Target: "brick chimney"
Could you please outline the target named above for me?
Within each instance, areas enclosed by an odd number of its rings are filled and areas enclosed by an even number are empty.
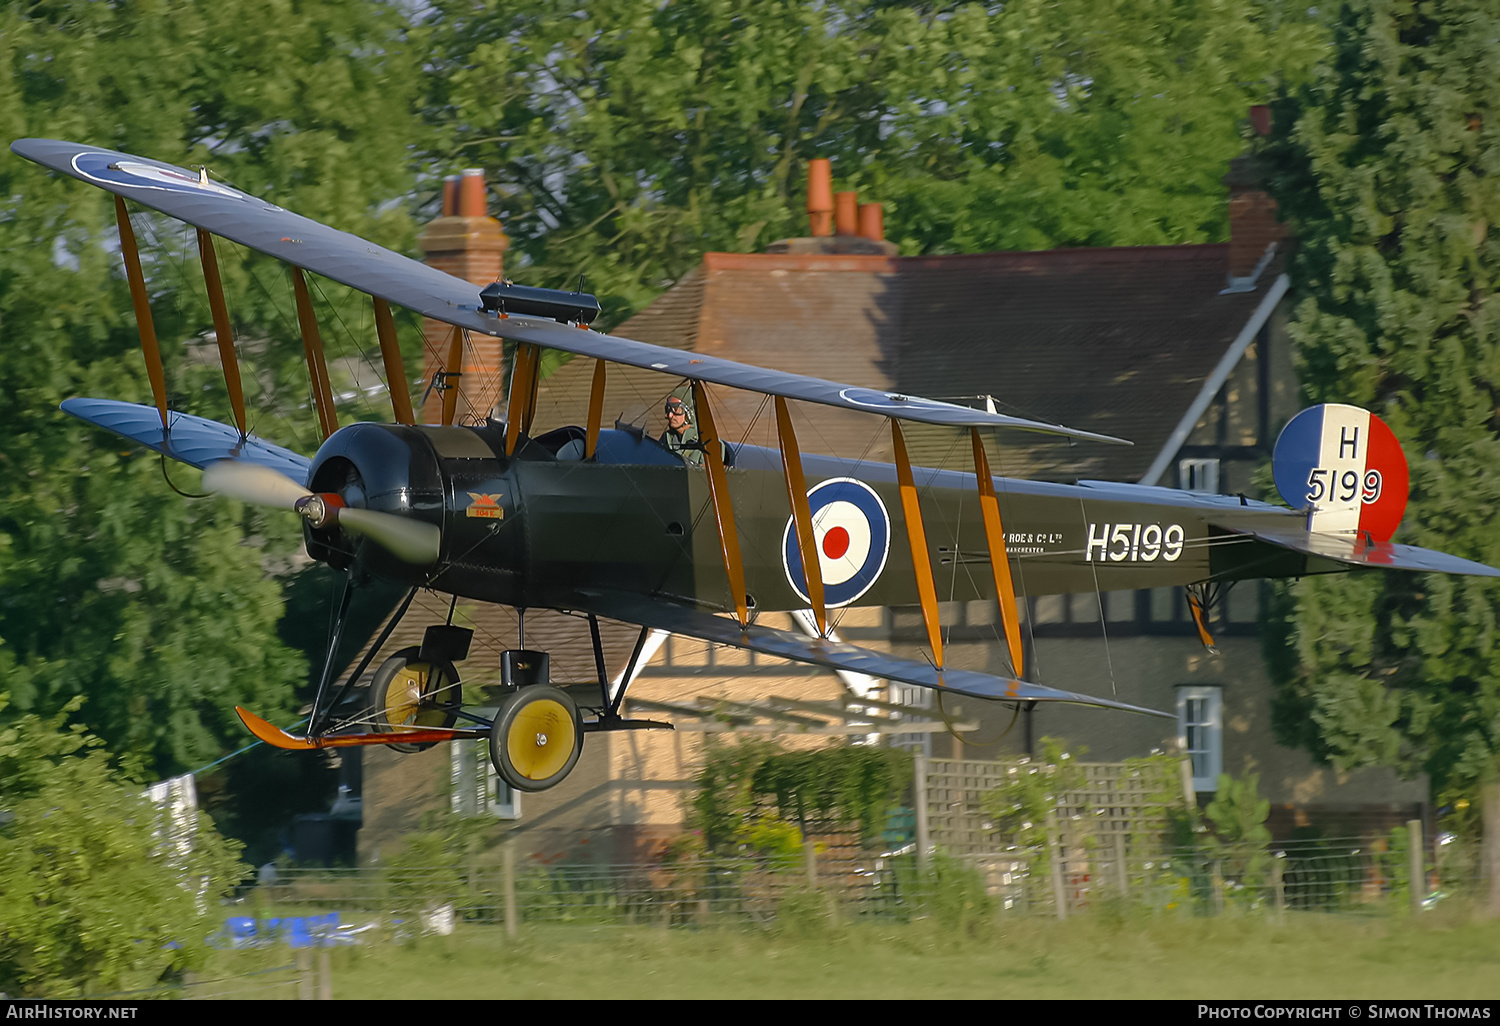
[[[1254,153],[1247,153],[1232,160],[1223,181],[1229,187],[1230,250],[1226,292],[1252,291],[1278,246],[1289,234],[1279,219],[1276,201],[1264,190],[1264,169]],[[1269,107],[1259,105],[1250,108],[1250,124],[1254,137],[1269,136],[1271,125]]]
[[[429,223],[418,238],[427,264],[474,284],[476,303],[481,288],[503,277],[503,254],[510,244],[498,221],[488,215],[485,183],[482,169],[466,169],[462,174],[444,178],[442,214]],[[442,397],[438,389],[427,390],[436,370],[461,371],[464,377],[451,382],[460,388],[456,422],[486,417],[502,398],[502,339],[476,333],[465,347],[463,368],[445,368],[453,327],[438,321],[424,320],[424,374],[421,387],[427,398],[419,415],[423,423],[441,423]]]
[[[810,236],[774,241],[766,247],[766,253],[807,255],[814,254],[894,256],[899,252],[898,247],[884,238],[883,211],[880,203],[859,203],[856,191],[833,192],[830,161],[823,157],[808,162],[807,205]]]

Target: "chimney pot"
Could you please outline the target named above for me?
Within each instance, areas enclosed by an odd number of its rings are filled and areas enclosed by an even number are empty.
[[[444,177],[442,189],[442,216],[454,216],[457,210],[459,186],[460,179],[458,175],[449,175]]]
[[[1269,105],[1252,105],[1249,110],[1249,114],[1253,135],[1261,137],[1269,136],[1272,124],[1271,111]]]
[[[883,217],[883,209],[882,204],[873,202],[858,205],[858,234],[862,237],[878,242],[884,240]]]
[[[831,168],[829,160],[819,158],[808,162],[807,210],[809,215],[811,235],[815,237],[830,236],[833,232],[832,216],[834,207],[831,185]]]
[[[458,204],[457,215],[463,217],[483,217],[487,215],[487,203],[483,170],[470,168],[463,171],[458,190]]]
[[[858,210],[857,191],[841,191],[834,194],[834,219],[836,235],[849,236],[858,234]]]

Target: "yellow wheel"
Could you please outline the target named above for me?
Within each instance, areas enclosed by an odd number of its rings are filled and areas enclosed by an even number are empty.
[[[415,728],[450,728],[456,723],[459,700],[458,676],[451,664],[419,661],[417,647],[411,647],[398,652],[383,662],[375,674],[370,689],[370,716],[375,732],[396,734]],[[431,747],[433,742],[420,743],[394,743],[387,746],[401,752],[416,752]]]
[[[550,686],[535,685],[522,688],[504,698],[496,712],[491,734],[490,755],[498,775],[515,789],[530,792],[546,790],[563,780],[573,768],[581,752],[583,735],[577,706],[567,694]]]

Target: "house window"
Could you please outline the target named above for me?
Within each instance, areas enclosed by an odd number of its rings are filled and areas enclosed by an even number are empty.
[[[1179,486],[1183,490],[1218,494],[1220,488],[1220,460],[1213,458],[1185,459],[1179,461]]]
[[[932,693],[930,689],[903,684],[892,681],[889,686],[890,700],[894,703],[917,709],[926,709],[932,706]],[[908,750],[914,754],[931,756],[932,734],[927,732],[893,733],[889,739],[890,747]],[[909,717],[895,712],[894,718],[900,719]]]
[[[1212,793],[1216,791],[1218,778],[1222,770],[1222,688],[1215,686],[1180,686],[1177,690],[1178,741],[1180,748],[1191,759],[1194,791]]]
[[[513,820],[521,817],[521,795],[499,778],[489,757],[489,738],[468,742],[449,743],[450,758],[451,808],[456,815],[473,817],[484,816]],[[476,710],[479,715],[492,717],[495,710]]]

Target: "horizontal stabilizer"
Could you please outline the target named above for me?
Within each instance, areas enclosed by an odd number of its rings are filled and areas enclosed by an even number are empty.
[[[1170,718],[1170,714],[1094,696],[1060,690],[1025,681],[965,670],[937,668],[835,641],[813,638],[755,624],[742,628],[734,620],[692,609],[679,604],[630,595],[589,592],[581,598],[578,607],[608,618],[795,661],[983,699],[1022,702],[1070,702]]]
[[[352,235],[321,224],[207,178],[198,172],[116,151],[49,139],[20,139],[10,145],[18,155],[222,237],[434,319],[477,332],[684,378],[905,420],[958,427],[1010,428],[1115,444],[1132,444],[1110,436],[918,397],[849,385],[585,330],[541,317],[514,314],[504,319],[482,309],[479,289],[466,281]],[[761,315],[773,324],[777,312],[770,309]]]
[[[159,413],[155,407],[102,399],[71,398],[60,404],[64,412],[182,462],[201,469],[215,461],[233,459],[265,466],[297,482],[305,482],[310,465],[308,458],[253,436],[242,437],[234,427],[187,414],[172,412],[168,415],[169,430],[164,434]]]
[[[1246,528],[1241,526],[1219,525],[1231,533],[1250,536],[1272,545],[1354,568],[1387,569],[1495,577],[1500,577],[1500,569],[1437,551],[1398,543],[1373,541],[1366,535],[1335,535],[1288,528]]]

